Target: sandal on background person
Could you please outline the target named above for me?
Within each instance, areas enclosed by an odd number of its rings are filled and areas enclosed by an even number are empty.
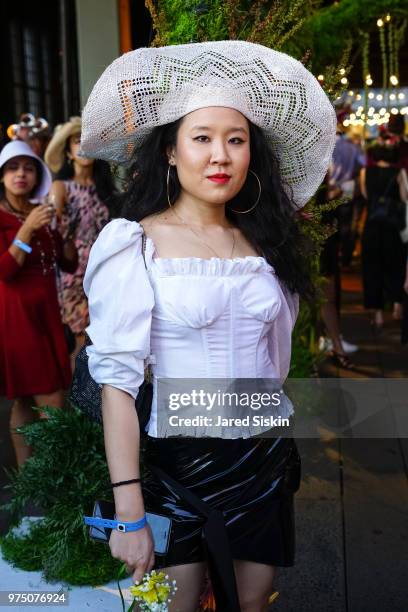
[[[324,352],[331,352],[333,349],[333,342],[330,338],[323,336],[319,336],[318,347],[319,351]],[[340,335],[340,339],[343,351],[345,354],[353,353],[359,350],[359,346],[355,344],[349,342],[344,339],[342,335]]]
[[[384,325],[384,321],[383,314],[382,310],[376,310],[373,317],[370,321],[372,328],[378,332],[382,330]]]
[[[393,306],[392,317],[394,320],[401,321],[403,318],[403,308],[402,303],[398,302],[394,302]]]
[[[330,356],[334,364],[339,367],[344,369],[348,369],[350,370],[355,368],[354,364],[346,354],[340,353],[333,350],[330,352]]]

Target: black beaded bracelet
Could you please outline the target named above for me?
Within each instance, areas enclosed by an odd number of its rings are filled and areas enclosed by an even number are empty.
[[[139,478],[135,479],[117,482],[115,483],[111,483],[112,488],[128,484],[141,482],[141,479]]]

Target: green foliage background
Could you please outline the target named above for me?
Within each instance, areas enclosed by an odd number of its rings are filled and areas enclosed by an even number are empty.
[[[10,483],[8,487],[13,493],[11,501],[3,508],[10,512],[13,526],[18,526],[28,502],[36,504],[44,510],[44,518],[34,523],[25,536],[17,535],[11,530],[0,539],[4,559],[22,569],[32,571],[43,571],[45,579],[51,582],[61,580],[77,585],[86,584],[103,584],[117,575],[120,564],[112,558],[107,545],[90,541],[88,529],[83,522],[83,515],[92,513],[93,504],[96,499],[113,500],[105,456],[102,428],[74,409],[61,410],[46,408],[49,418],[40,420],[20,428],[29,444],[33,447],[33,456],[27,460],[20,472],[13,470],[8,472]]]

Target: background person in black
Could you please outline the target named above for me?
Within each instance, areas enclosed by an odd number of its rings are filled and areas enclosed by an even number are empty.
[[[362,169],[360,176],[360,183],[361,191],[367,202],[368,210],[367,219],[362,238],[362,273],[365,308],[373,311],[372,324],[378,329],[382,328],[384,322],[383,313],[386,301],[393,302],[393,318],[399,320],[402,316],[403,289],[407,249],[389,215],[381,213],[381,199],[386,198],[395,201],[407,199],[405,170],[398,167],[399,155],[399,148],[390,141],[380,141],[373,144],[370,152],[374,165]]]

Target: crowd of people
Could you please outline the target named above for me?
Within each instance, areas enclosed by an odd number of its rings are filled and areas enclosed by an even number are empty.
[[[11,141],[3,147],[0,156],[0,335],[2,339],[0,350],[0,394],[13,400],[10,423],[11,434],[18,465],[22,465],[30,453],[30,449],[14,429],[44,415],[41,411],[34,413],[32,405],[63,407],[66,390],[70,387],[76,354],[84,343],[84,331],[89,324],[88,305],[83,289],[83,280],[90,250],[100,231],[112,217],[116,202],[117,194],[108,163],[84,158],[79,155],[81,128],[81,118],[75,117],[57,127],[51,137],[47,121],[25,113],[8,131]]]
[[[324,286],[325,300],[321,310],[321,317],[326,335],[320,338],[320,348],[329,352],[337,365],[351,370],[354,366],[349,355],[358,350],[358,346],[345,340],[341,333],[340,313],[341,297],[341,270],[349,270],[356,255],[361,258],[361,275],[363,291],[363,304],[369,315],[371,324],[376,332],[382,331],[384,323],[384,309],[391,308],[392,318],[401,323],[401,342],[407,343],[407,316],[408,268],[407,264],[408,222],[407,210],[408,204],[408,142],[404,136],[405,127],[403,115],[393,115],[388,125],[382,129],[376,138],[367,140],[363,148],[360,134],[343,128],[344,113],[339,111],[338,116],[336,143],[331,164],[323,188],[317,196],[320,203],[340,200],[339,206],[332,211],[324,214],[324,221],[331,224],[335,230],[325,242],[321,256],[321,272],[327,281]]]

